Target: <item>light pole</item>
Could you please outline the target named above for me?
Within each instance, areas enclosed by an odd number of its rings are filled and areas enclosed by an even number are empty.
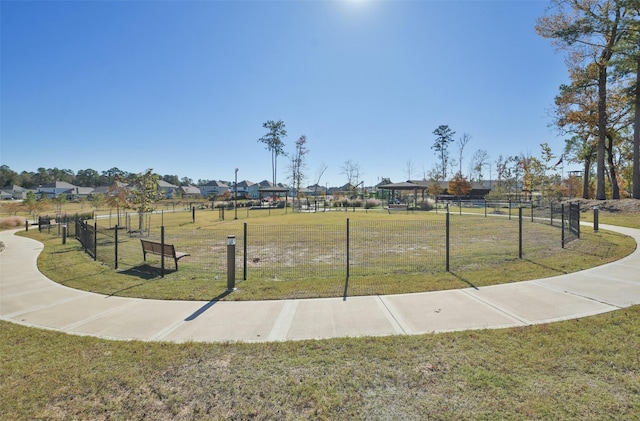
[[[234,208],[235,212],[235,216],[234,219],[238,219],[237,212],[237,208],[238,202],[237,204],[238,198],[237,177],[237,174],[239,169],[237,167],[235,170],[235,204]]]

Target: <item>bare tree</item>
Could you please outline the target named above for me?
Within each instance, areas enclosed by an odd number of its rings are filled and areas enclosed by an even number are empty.
[[[462,174],[462,169],[463,153],[464,149],[467,144],[471,139],[472,136],[470,134],[464,133],[462,137],[459,138],[457,143],[458,147],[459,157],[459,172],[461,176]]]
[[[406,163],[405,169],[405,173],[407,177],[407,180],[411,180],[412,174],[414,171],[414,167],[413,162],[409,159]]]
[[[304,160],[305,156],[309,151],[306,145],[307,139],[305,135],[302,135],[296,142],[296,147],[295,152],[291,159],[291,179],[295,193],[295,197],[298,198],[300,189],[302,182],[305,178],[304,172],[303,171],[305,167],[305,162]]]
[[[314,187],[314,196],[316,196],[317,190],[318,187],[322,177],[326,171],[328,167],[327,163],[322,162],[319,167],[316,173],[316,181]]]
[[[488,154],[485,150],[479,149],[474,154],[471,163],[470,167],[471,171],[471,180],[473,181],[482,182],[484,179],[483,171],[485,166],[490,166],[489,158]],[[491,176],[488,178],[491,179]]]
[[[360,168],[359,164],[354,162],[350,160],[347,160],[342,167],[342,173],[340,174],[346,175],[348,182],[351,186],[355,186],[359,184],[359,180],[361,175],[360,172]]]

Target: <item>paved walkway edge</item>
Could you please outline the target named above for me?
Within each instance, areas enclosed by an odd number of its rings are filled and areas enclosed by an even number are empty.
[[[616,310],[640,303],[640,249],[618,261],[575,273],[548,278],[479,288],[397,295],[339,298],[242,302],[148,300],[107,296],[71,289],[50,280],[37,270],[37,258],[44,246],[35,240],[13,235],[17,231],[1,231],[0,239],[7,247],[0,255],[0,319],[27,326],[116,340],[224,342],[228,341],[259,342],[345,337],[420,334],[477,329],[515,327],[580,318]],[[600,228],[628,235],[640,244],[640,230],[600,224]]]

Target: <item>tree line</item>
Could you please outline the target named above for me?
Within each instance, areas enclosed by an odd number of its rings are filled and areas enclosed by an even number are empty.
[[[547,13],[536,21],[536,32],[549,40],[559,49],[565,53],[570,82],[559,87],[559,93],[555,98],[553,114],[554,124],[561,134],[567,135],[565,155],[569,161],[582,164],[583,184],[583,196],[588,199],[593,168],[595,165],[595,199],[606,200],[608,188],[612,199],[621,199],[622,183],[631,184],[634,198],[640,198],[640,94],[638,90],[640,75],[640,0],[552,0]]]
[[[116,167],[100,172],[93,169],[81,169],[77,173],[69,169],[49,168],[40,167],[35,171],[23,171],[19,173],[13,170],[8,165],[2,165],[0,168],[0,187],[4,188],[16,185],[28,189],[32,189],[59,181],[69,183],[81,187],[95,187],[112,185],[116,181],[125,182],[129,184],[133,184],[139,174],[122,170]],[[193,179],[186,177],[180,177],[176,175],[162,175],[156,174],[159,179],[174,185],[181,186],[194,184]],[[211,180],[198,180],[198,184],[205,184]]]

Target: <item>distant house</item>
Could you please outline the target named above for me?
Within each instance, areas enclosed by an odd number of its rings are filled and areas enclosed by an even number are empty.
[[[256,184],[247,180],[245,180],[237,183],[237,191],[238,197],[250,197],[251,199],[255,199],[259,198],[259,194],[257,192]],[[235,186],[231,186],[231,191],[233,196],[234,192]],[[253,192],[255,190],[256,193],[254,197]]]
[[[127,195],[130,189],[129,184],[119,181],[115,181],[112,185],[106,186],[100,186],[96,188],[91,192],[91,196],[93,196],[101,194],[105,196],[118,196],[122,191]]]
[[[3,188],[1,192],[2,200],[22,200],[26,198],[26,195],[29,190],[17,185],[7,186],[7,187]]]
[[[67,192],[68,196],[68,199],[72,200],[85,199],[90,197],[95,189],[92,187],[75,187],[75,189],[72,189],[71,192]]]
[[[193,199],[200,198],[201,196],[201,192],[199,188],[195,186],[189,185],[185,186],[182,186],[177,189],[181,194],[183,198],[188,199]]]
[[[315,185],[306,186],[309,191],[308,195],[315,196],[320,196],[327,193],[327,188],[326,186],[322,186],[318,184],[313,184]]]
[[[158,183],[158,190],[164,194],[166,198],[170,198],[174,192],[178,189],[178,186],[174,185],[163,180],[159,180]]]
[[[346,196],[348,197],[355,196],[357,192],[356,186],[353,185],[349,183],[346,183],[345,185],[338,187],[333,187],[329,188],[328,193],[328,194],[335,195]]]
[[[215,180],[199,186],[200,193],[202,197],[218,197],[224,195],[224,193],[230,190],[230,187],[226,184],[220,181],[215,181]]]
[[[66,194],[70,198],[72,197],[74,190],[78,188],[77,186],[71,184],[66,182],[57,181],[40,187],[36,190],[36,195],[40,197],[44,195],[49,198],[55,198],[62,194]]]
[[[289,196],[295,198],[297,193],[299,197],[313,197],[313,191],[306,187],[300,187],[297,192],[295,190],[293,186],[289,186]]]

